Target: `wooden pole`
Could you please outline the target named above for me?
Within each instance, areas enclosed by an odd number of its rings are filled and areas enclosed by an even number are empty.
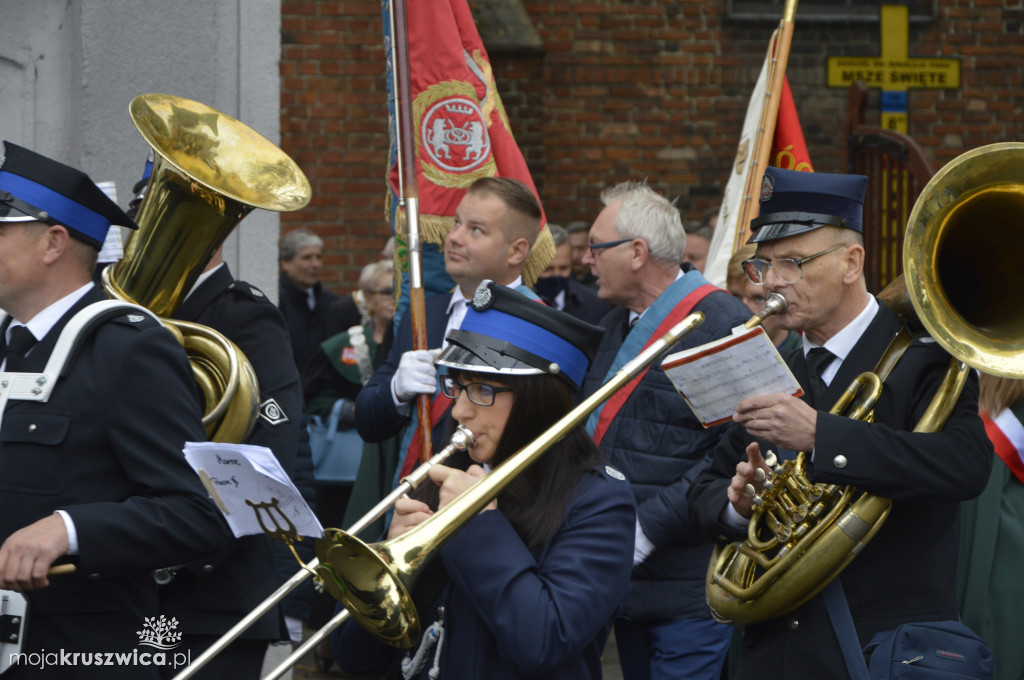
[[[401,184],[404,194],[400,198],[400,206],[404,204],[408,231],[407,246],[409,265],[409,304],[414,350],[428,350],[427,343],[422,264],[422,247],[419,230],[418,188],[416,166],[416,148],[413,128],[409,49],[407,17],[405,0],[392,0],[393,36],[396,57],[393,62],[397,94],[396,111],[400,157],[396,159],[400,175],[404,178]],[[416,397],[417,435],[420,440],[420,459],[424,462],[432,456],[432,424],[430,410],[431,395],[421,394]]]

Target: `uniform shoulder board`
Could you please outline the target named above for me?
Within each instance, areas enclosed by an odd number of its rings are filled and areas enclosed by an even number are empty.
[[[159,323],[152,317],[139,311],[131,310],[126,310],[125,312],[109,318],[110,322],[139,329],[147,328]]]
[[[604,470],[605,475],[613,479],[620,481],[625,481],[626,479],[625,475],[621,472],[615,468],[610,465],[605,465]]]

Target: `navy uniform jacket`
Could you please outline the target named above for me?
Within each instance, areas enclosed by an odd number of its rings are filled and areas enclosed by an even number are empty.
[[[365,386],[360,390],[356,399],[356,422],[359,435],[367,442],[380,442],[394,436],[409,422],[409,414],[400,411],[394,404],[391,392],[391,381],[400,362],[402,354],[413,347],[411,323],[411,314],[406,313],[401,320],[387,359],[375,372]],[[448,319],[447,307],[451,300],[451,293],[428,297],[425,302],[425,315],[427,330],[427,348],[440,348],[444,340],[444,334]],[[447,443],[449,417],[447,413],[442,420],[433,424],[433,441],[435,451],[441,450]],[[415,402],[411,402],[410,412],[415,409]]]
[[[298,372],[289,358],[288,330],[278,309],[261,291],[242,281],[236,281],[226,266],[222,266],[190,294],[175,314],[175,318],[204,324],[225,335],[239,347],[252,365],[259,383],[261,410],[253,431],[244,443],[269,447],[290,476],[294,471],[301,425],[302,399]],[[178,619],[184,632],[195,635],[223,633],[276,589],[278,584],[270,538],[257,535],[233,540],[217,559],[183,568],[164,589],[160,612]],[[273,609],[242,636],[251,639],[282,639],[279,617]]]
[[[550,680],[595,680],[601,677],[600,659],[618,602],[628,593],[634,540],[635,506],[630,488],[618,471],[601,466],[583,473],[574,497],[566,507],[564,528],[548,543],[530,551],[500,511],[486,511],[470,520],[440,551],[441,562],[450,579],[435,602],[419,610],[424,613],[423,629],[431,625],[438,606],[444,606],[445,632],[440,661],[440,677],[449,680],[509,680],[527,678]],[[334,654],[345,672],[369,675],[381,675],[399,652],[369,635],[358,623],[348,621],[332,638]],[[431,662],[415,677],[426,679]]]
[[[911,433],[932,399],[949,363],[949,355],[929,337],[916,339],[886,379],[873,424],[827,413],[858,374],[872,370],[901,324],[882,302],[879,311],[830,384],[819,409],[811,481],[846,485],[894,500],[890,515],[876,535],[842,573],[841,580],[862,646],[878,632],[891,630],[903,622],[957,619],[956,576],[961,501],[977,496],[987,483],[992,461],[992,448],[977,412],[978,381],[973,371],[943,430],[932,433]],[[738,678],[794,680],[847,677],[845,665],[820,594],[792,613],[745,629]],[[689,495],[691,519],[705,536],[741,540],[746,536],[722,522],[727,487],[751,439],[737,423],[732,425],[716,452],[711,466],[696,480]],[[784,357],[800,383],[806,386],[808,369],[799,347]],[[778,448],[762,440],[761,451]]]
[[[17,530],[62,508],[74,520],[80,549],[76,574],[52,578],[50,587],[28,593],[30,610],[24,651],[141,652],[157,650],[138,645],[145,620],[158,615],[158,590],[150,570],[212,555],[230,536],[229,530],[181,452],[185,441],[205,441],[196,385],[183,350],[170,333],[150,317],[130,313],[105,322],[84,340],[79,354],[46,403],[10,401],[4,413],[0,441],[0,542]],[[79,666],[49,667],[50,678],[157,678],[157,666]],[[99,289],[93,289],[80,300],[31,351],[18,370],[41,372],[66,322],[87,305],[107,298]],[[8,671],[3,678],[41,677],[39,667]]]

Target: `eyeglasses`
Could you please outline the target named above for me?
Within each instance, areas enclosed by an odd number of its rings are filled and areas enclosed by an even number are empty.
[[[596,254],[595,251],[609,248],[623,244],[631,241],[634,239],[629,238],[623,239],[598,243],[589,243],[588,246],[589,251],[592,258],[596,258]]]
[[[447,375],[441,382],[441,391],[446,397],[455,400],[464,390],[472,403],[486,407],[493,405],[497,394],[503,392],[511,392],[512,388],[498,386],[476,382],[464,384]]]
[[[363,290],[364,294],[375,295],[381,295],[392,296],[394,292],[393,287],[385,287],[387,288],[376,289],[368,288]]]
[[[782,258],[771,260],[756,258],[745,260],[742,265],[749,280],[755,284],[764,284],[768,269],[773,269],[780,280],[788,284],[795,284],[803,278],[802,267],[805,263],[851,244],[839,244],[823,251],[803,258]]]

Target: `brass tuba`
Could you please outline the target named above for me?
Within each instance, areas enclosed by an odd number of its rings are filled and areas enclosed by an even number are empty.
[[[253,426],[259,410],[259,390],[254,371],[242,352],[227,338],[205,326],[166,318],[173,314],[231,231],[254,208],[290,212],[304,207],[312,197],[309,182],[297,165],[275,145],[244,124],[199,102],[164,94],[144,94],[133,99],[129,108],[134,125],[154,150],[154,165],[145,195],[135,219],[139,229],[127,237],[123,260],[103,271],[103,283],[108,295],[144,306],[162,318],[164,324],[176,335],[185,349],[206,403],[203,424],[211,441],[242,442]]]
[[[1024,272],[1019,265],[1024,245],[1018,223],[1024,212],[1024,143],[999,143],[972,150],[951,161],[925,186],[910,215],[904,245],[904,275],[889,285],[879,297],[909,324],[921,324],[953,357],[946,375],[915,431],[941,430],[967,379],[968,366],[1003,377],[1024,377],[1024,312],[1012,291],[1024,289]],[[713,614],[721,621],[746,625],[781,616],[802,605],[826,587],[874,536],[887,517],[892,501],[847,487],[811,483],[803,471],[804,453],[795,460],[776,465],[763,495],[756,499],[746,542],[717,545],[708,568],[706,595]],[[871,419],[871,408],[881,390],[881,380],[873,372],[859,375],[831,412],[840,413],[852,406],[850,417]]]

